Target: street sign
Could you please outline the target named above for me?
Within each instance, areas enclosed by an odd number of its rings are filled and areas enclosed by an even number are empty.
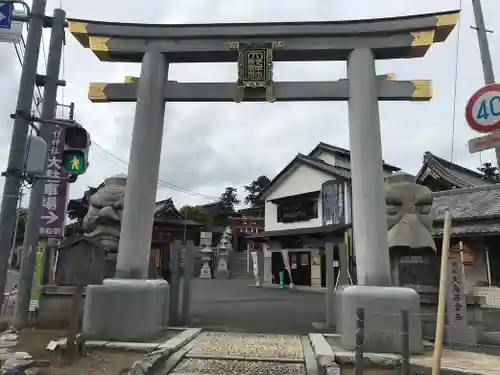
[[[13,8],[13,4],[11,3],[4,3],[0,2],[0,29],[9,29],[11,28],[12,20]]]
[[[18,44],[21,42],[24,23],[19,21],[10,21],[10,27],[7,28],[0,26],[0,43],[7,43]],[[27,16],[24,12],[17,10],[12,11],[13,16]],[[8,17],[0,10],[1,13],[4,18],[0,22],[3,25],[7,25]],[[10,4],[0,3],[0,9],[2,9],[6,6],[12,5]],[[9,19],[12,20],[12,17]]]
[[[500,131],[497,131],[482,137],[475,138],[469,140],[468,145],[470,153],[475,153],[483,151],[494,148],[500,147]]]
[[[51,177],[58,178],[57,180],[46,180],[43,202],[43,209],[41,217],[41,224],[39,230],[40,237],[57,238],[63,237],[64,231],[66,212],[68,189],[68,185],[67,181],[59,180],[59,178],[63,178],[68,177],[68,173],[62,168],[62,154],[64,150],[64,128],[55,124],[51,142],[49,146],[47,166],[47,178]]]
[[[472,95],[466,107],[466,118],[469,125],[472,129],[482,133],[489,133],[495,131],[500,130],[500,84],[491,84],[485,86]]]

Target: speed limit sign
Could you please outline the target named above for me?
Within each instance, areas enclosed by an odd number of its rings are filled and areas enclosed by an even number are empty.
[[[472,129],[482,133],[489,133],[495,131],[500,130],[500,84],[491,84],[485,86],[472,95],[466,107],[466,118],[469,125]]]

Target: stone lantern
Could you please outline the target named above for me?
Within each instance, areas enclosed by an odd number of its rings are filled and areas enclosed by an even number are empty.
[[[228,262],[228,257],[229,251],[231,247],[231,243],[223,235],[220,242],[218,246],[218,259],[216,273],[216,278],[229,278],[229,272],[227,264]]]
[[[217,266],[216,273],[217,277],[224,278],[229,278],[228,259],[229,253],[232,249],[232,242],[231,244],[232,236],[232,232],[229,226],[224,229],[224,231],[221,236],[219,244],[217,248]]]
[[[205,246],[201,251],[201,258],[202,266],[200,270],[200,275],[199,277],[203,279],[211,279],[212,277],[211,263],[212,261],[213,251],[209,246]]]

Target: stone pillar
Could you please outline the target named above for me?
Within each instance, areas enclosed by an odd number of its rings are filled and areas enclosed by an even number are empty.
[[[163,93],[167,74],[167,64],[162,53],[151,51],[145,53],[141,70],[132,138],[128,177],[126,187],[115,278],[105,279],[102,285],[87,285],[82,330],[83,335],[89,339],[111,341],[130,341],[147,340],[162,331],[169,323],[170,301],[170,289],[167,281],[161,279],[147,280],[151,247],[151,240],[161,151],[165,105]],[[172,308],[178,309],[177,302]]]
[[[326,322],[329,327],[334,326],[335,324],[334,300],[335,288],[334,259],[334,250],[335,246],[334,243],[329,242],[325,244],[325,259],[326,283],[327,287],[326,298]]]
[[[374,57],[372,51],[368,49],[356,49],[350,55],[347,62],[347,71],[350,97],[348,102],[349,116],[349,129],[351,156],[353,219],[354,242],[357,268],[358,284],[363,285],[390,285],[390,265],[387,234],[385,196],[383,176],[380,125],[378,102],[378,92]]]
[[[268,250],[267,249],[267,245],[263,245],[263,249],[264,263],[264,267],[263,271],[264,275],[264,283],[272,283],[272,252]]]
[[[151,240],[162,142],[165,106],[164,97],[164,87],[168,74],[168,65],[163,54],[155,51],[149,51],[144,55],[138,89],[130,156],[123,215],[122,219],[117,264],[116,277],[121,278],[143,279],[147,278],[151,244]]]

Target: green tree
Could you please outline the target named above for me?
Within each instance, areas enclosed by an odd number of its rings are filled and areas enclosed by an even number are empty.
[[[206,228],[213,223],[213,217],[205,210],[201,207],[197,206],[185,205],[178,210],[184,218],[195,221],[201,224]]]
[[[494,166],[489,162],[485,162],[487,163],[483,163],[483,164],[478,170],[483,176],[483,177],[492,179],[496,180],[500,180],[498,168]]]
[[[219,209],[221,216],[227,216],[235,211],[234,209],[236,205],[240,203],[240,201],[237,196],[237,189],[233,187],[227,187],[220,197],[219,202]]]
[[[268,186],[271,181],[266,175],[260,175],[257,179],[253,181],[248,185],[243,187],[246,191],[247,195],[244,200],[246,204],[249,204],[253,206],[256,204],[256,199],[259,194]]]

